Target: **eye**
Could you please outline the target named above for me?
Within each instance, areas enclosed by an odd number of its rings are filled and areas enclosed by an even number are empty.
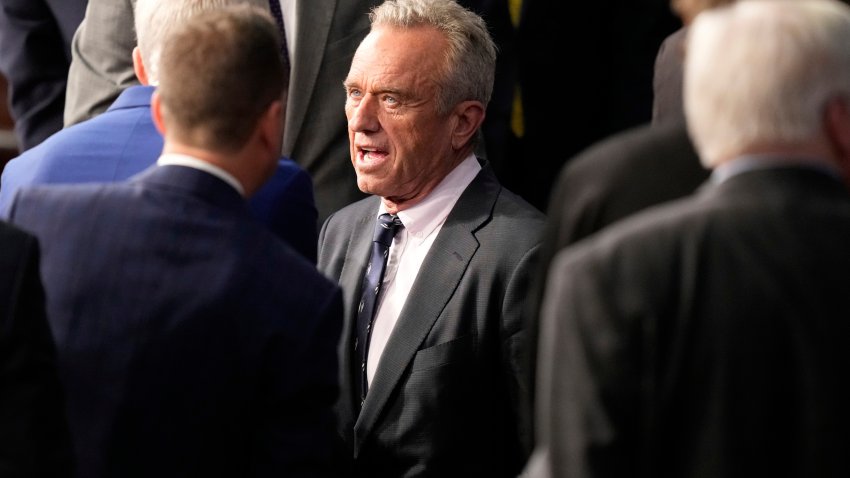
[[[358,89],[354,88],[349,88],[348,91],[348,96],[352,98],[359,98],[362,96],[362,92]]]
[[[395,97],[390,95],[386,95],[385,97],[384,95],[384,102],[390,106],[396,106],[399,102],[399,100]]]

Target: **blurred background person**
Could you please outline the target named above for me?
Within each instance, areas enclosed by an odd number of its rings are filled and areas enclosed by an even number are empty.
[[[71,58],[71,40],[85,13],[87,0],[0,0],[0,71],[8,79],[9,105],[15,122],[18,150],[24,151],[35,146],[54,133],[62,128],[66,86]]]
[[[850,239],[850,53],[850,8],[833,0],[746,0],[701,13],[689,28],[684,83],[686,121],[703,163],[712,169],[711,179],[697,195],[637,214],[559,253],[551,268],[542,311],[536,399],[537,446],[524,477],[613,476],[847,476],[850,415],[844,405],[850,397],[843,381],[850,366],[847,283],[843,278],[850,265],[846,245]]]
[[[653,124],[676,123],[685,124],[684,108],[682,99],[684,70],[683,66],[687,28],[699,13],[708,9],[732,3],[737,0],[671,0],[671,7],[682,21],[683,26],[667,37],[660,46],[655,62],[653,76],[653,101],[652,120]]]

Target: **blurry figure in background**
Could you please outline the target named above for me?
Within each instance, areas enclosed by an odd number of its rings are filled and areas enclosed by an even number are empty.
[[[850,364],[850,314],[847,246],[850,236],[850,8],[832,0],[751,0],[701,13],[690,27],[685,62],[685,108],[688,126],[704,164],[713,170],[710,182],[694,196],[634,216],[559,254],[551,269],[542,311],[537,379],[537,446],[524,477],[751,477],[839,477],[849,475],[850,389],[845,383]]]
[[[513,43],[498,40],[500,46],[499,67],[493,101],[513,96],[515,85],[520,87],[521,114],[510,113],[511,125],[502,144],[494,144],[492,128],[486,121],[487,155],[501,183],[546,213],[553,184],[565,163],[592,144],[610,135],[651,120],[653,62],[663,39],[682,25],[671,12],[668,0],[598,0],[577,2],[560,0],[522,0]],[[512,68],[518,83],[506,87],[499,80],[509,76]],[[500,0],[466,0],[471,3],[499,3]],[[565,74],[557,74],[553,65],[565,70]],[[494,104],[489,106],[488,115],[496,109]],[[504,31],[503,27],[494,31],[497,35]],[[507,118],[503,105],[501,118]]]
[[[725,5],[732,3],[737,0],[672,0],[671,7],[682,21],[683,26],[666,38],[659,49],[655,62],[653,81],[653,97],[652,124],[659,124],[674,123],[684,125],[685,121],[683,101],[682,102],[683,65],[687,32],[687,27],[700,12],[708,9]]]
[[[15,123],[15,128],[19,151],[28,150],[62,128],[66,86],[71,58],[71,39],[85,14],[87,0],[0,0],[0,71],[8,80],[10,110]]]

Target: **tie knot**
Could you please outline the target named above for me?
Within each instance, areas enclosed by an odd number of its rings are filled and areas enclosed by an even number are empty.
[[[396,233],[403,225],[399,217],[385,213],[379,216],[377,222],[373,238],[373,241],[388,247],[391,243],[393,238]]]

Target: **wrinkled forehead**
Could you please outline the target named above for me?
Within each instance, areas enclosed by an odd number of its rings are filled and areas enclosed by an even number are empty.
[[[443,71],[446,60],[446,53],[448,44],[444,35],[434,27],[424,25],[412,27],[375,26],[364,39],[356,51],[352,63],[352,68],[357,68],[365,73],[369,73],[371,69],[382,69],[399,73],[408,72],[435,77]]]

